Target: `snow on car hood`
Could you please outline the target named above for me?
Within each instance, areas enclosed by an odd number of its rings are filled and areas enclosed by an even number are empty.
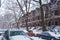
[[[28,37],[20,35],[16,35],[18,36],[13,36],[12,35],[11,40],[30,40]]]
[[[55,37],[56,38],[60,37],[60,34],[56,34],[53,32],[49,32],[51,36]]]

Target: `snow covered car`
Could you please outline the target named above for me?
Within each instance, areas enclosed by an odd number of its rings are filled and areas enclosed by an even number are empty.
[[[44,32],[43,32],[39,34],[37,34],[37,36],[43,38],[41,39],[52,40],[60,40],[60,36],[59,36],[56,34],[52,32],[46,31]]]
[[[10,30],[8,31],[9,30],[5,31],[4,35],[3,36],[2,40],[34,40],[28,36],[27,35],[24,31],[20,30]]]
[[[49,33],[53,38],[54,36],[54,40],[60,40],[60,34],[57,34],[53,32],[49,32]]]

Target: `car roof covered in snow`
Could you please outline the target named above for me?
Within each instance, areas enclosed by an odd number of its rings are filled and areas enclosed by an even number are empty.
[[[16,29],[8,29],[8,31],[21,31],[28,32],[26,30]],[[7,30],[6,29],[6,31],[7,31]]]

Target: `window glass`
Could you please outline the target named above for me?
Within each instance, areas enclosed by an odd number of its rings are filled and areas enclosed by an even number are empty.
[[[22,31],[10,31],[10,36],[21,35],[26,35],[26,33]]]

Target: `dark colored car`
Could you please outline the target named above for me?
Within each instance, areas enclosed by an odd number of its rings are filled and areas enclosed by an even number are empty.
[[[60,40],[60,39],[58,39],[52,36],[51,35],[49,32],[45,31],[45,32],[40,33],[42,34],[37,34],[37,36],[43,38],[41,39],[52,40]]]

